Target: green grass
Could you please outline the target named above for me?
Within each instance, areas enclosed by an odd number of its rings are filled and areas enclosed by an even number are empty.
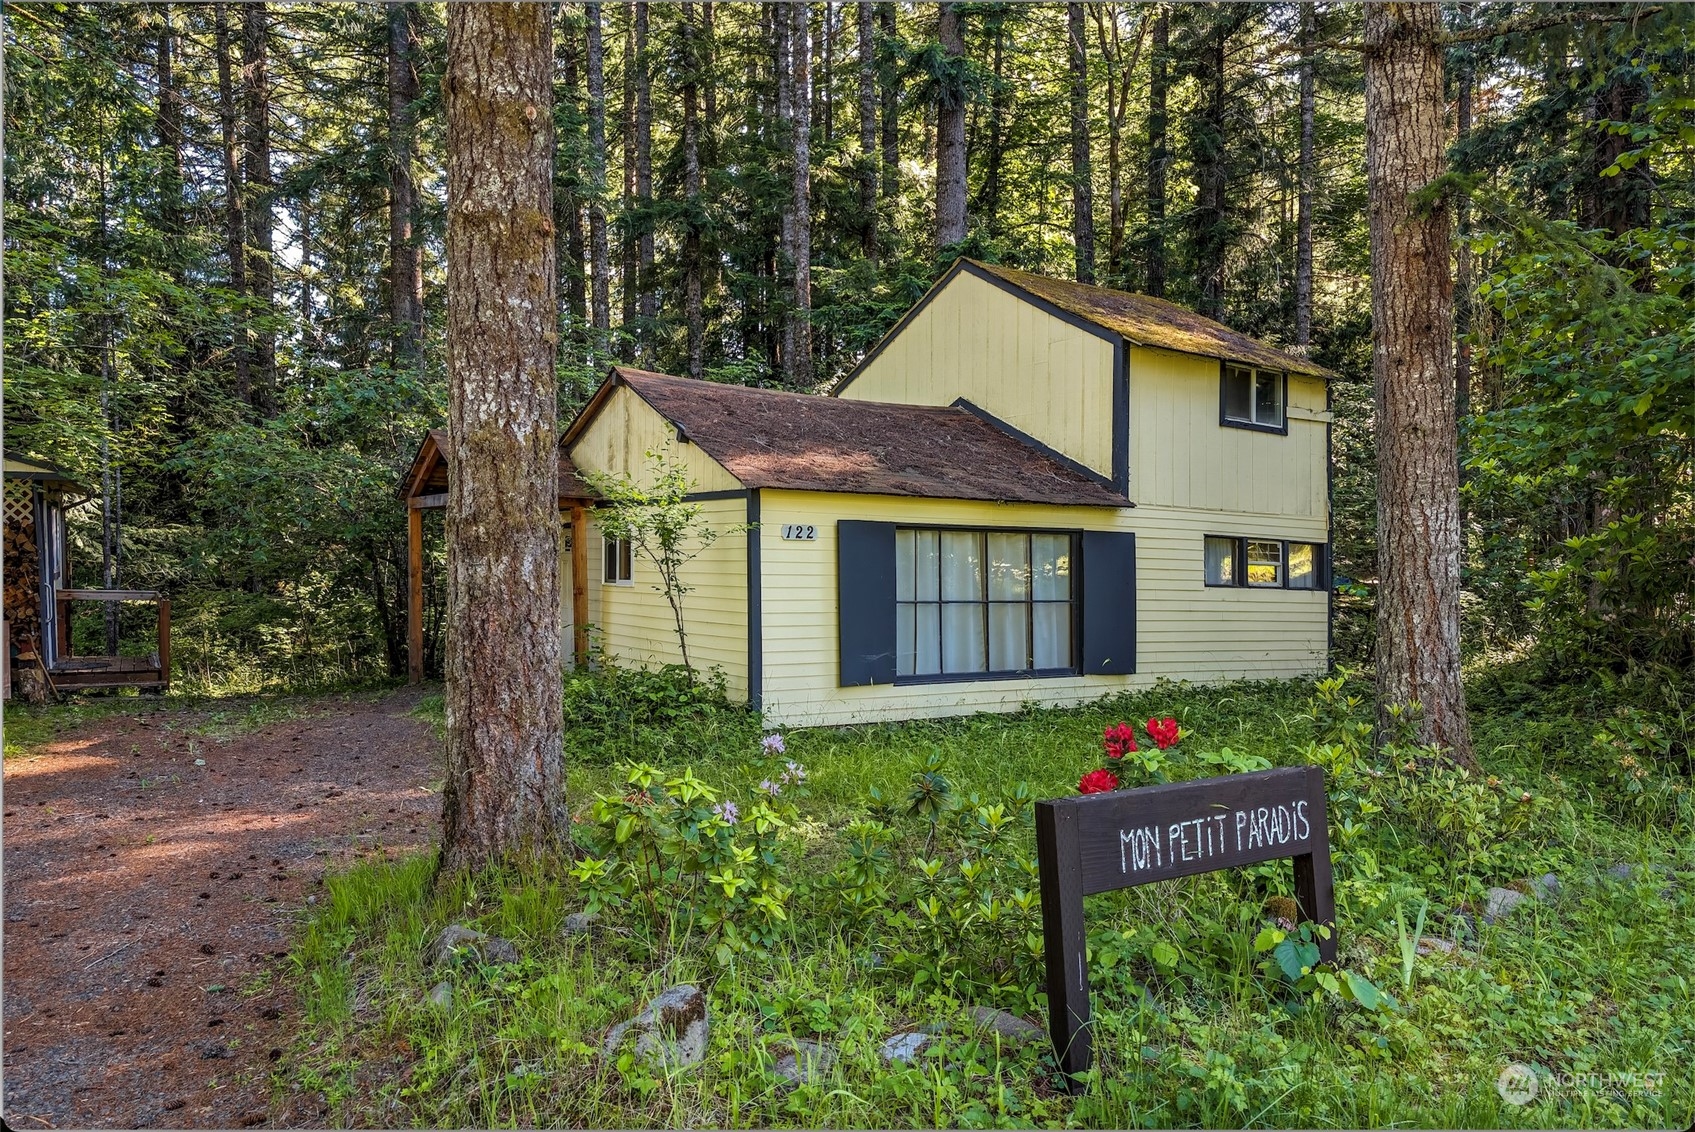
[[[584,898],[568,877],[503,875],[433,888],[430,858],[365,864],[330,878],[293,951],[308,1027],[277,1077],[277,1087],[322,1092],[335,1122],[401,1125],[658,1127],[1161,1126],[1685,1127],[1695,1115],[1695,869],[1687,851],[1691,811],[1676,760],[1658,762],[1648,790],[1626,791],[1615,750],[1592,742],[1597,725],[1660,700],[1612,689],[1534,689],[1499,673],[1474,687],[1474,729],[1485,772],[1505,780],[1495,792],[1531,792],[1527,824],[1510,832],[1471,810],[1486,787],[1406,775],[1396,812],[1373,813],[1334,795],[1331,820],[1338,872],[1340,963],[1397,997],[1397,1008],[1374,1013],[1335,998],[1298,996],[1253,947],[1267,898],[1289,892],[1286,864],[1198,876],[1089,900],[1100,1078],[1081,1098],[1060,1093],[1044,1048],[1002,1049],[957,1025],[914,1067],[888,1068],[875,1053],[885,1036],[999,997],[965,977],[946,990],[879,954],[889,939],[839,913],[824,882],[845,856],[842,827],[865,814],[873,788],[900,800],[935,754],[958,795],[995,799],[1020,780],[1038,797],[1070,794],[1081,771],[1096,765],[1104,725],[1174,714],[1186,727],[1178,778],[1205,769],[1203,755],[1227,749],[1285,765],[1314,757],[1313,685],[1304,682],[1203,689],[1172,685],[1088,708],[790,733],[787,756],[807,766],[809,792],[782,849],[795,885],[791,930],[765,955],[743,954],[722,965],[698,938],[651,935],[641,917],[611,912],[593,941],[560,939],[559,924]],[[714,1038],[705,1064],[672,1077],[602,1061],[595,1048],[606,1029],[664,987],[691,980],[709,988]],[[631,752],[673,773],[687,764],[704,780],[743,800],[772,764],[759,753],[757,722],[723,708]],[[1428,905],[1427,935],[1441,935],[1486,889],[1552,870],[1563,880],[1563,896],[1482,928],[1478,948],[1403,962],[1396,924]],[[453,1004],[444,1011],[425,1000],[441,973],[424,969],[423,948],[444,925],[458,920],[518,941],[520,964],[452,974]],[[816,1037],[836,1045],[842,1058],[827,1080],[785,1092],[768,1070],[787,1037]],[[623,791],[620,772],[587,760],[604,749],[601,735],[579,750],[568,777],[573,810],[582,813],[595,793]],[[1496,1092],[1497,1074],[1516,1060],[1554,1073],[1535,1104],[1511,1107]],[[924,822],[896,818],[898,867],[925,850]],[[1676,870],[1619,880],[1605,874],[1616,861]],[[1435,829],[1424,813],[1460,814],[1465,835]]]

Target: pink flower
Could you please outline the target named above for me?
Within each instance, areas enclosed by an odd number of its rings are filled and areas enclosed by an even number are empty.
[[[1131,725],[1122,722],[1115,726],[1106,728],[1103,733],[1103,743],[1107,757],[1115,760],[1122,759],[1126,753],[1136,752],[1138,748],[1135,737],[1135,728]]]
[[[1079,782],[1078,788],[1080,793],[1085,794],[1105,793],[1118,789],[1119,779],[1111,771],[1104,769],[1097,769],[1084,774]]]

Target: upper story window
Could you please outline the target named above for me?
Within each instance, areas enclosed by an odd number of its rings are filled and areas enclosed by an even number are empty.
[[[628,539],[607,537],[603,539],[603,582],[609,584],[629,584],[633,580],[631,543]]]
[[[1328,547],[1323,544],[1248,537],[1206,535],[1203,540],[1204,580],[1208,587],[1243,587],[1300,590],[1327,590]]]
[[[1286,399],[1287,381],[1284,373],[1225,363],[1222,368],[1221,405],[1221,425],[1286,433]]]

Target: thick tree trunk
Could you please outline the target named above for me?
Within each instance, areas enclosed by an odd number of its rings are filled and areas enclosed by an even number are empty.
[[[699,144],[699,43],[696,26],[696,3],[682,3],[682,67],[684,193],[686,209],[683,256],[688,375],[697,379],[704,379],[704,328],[702,242],[700,221],[702,178]]]
[[[937,5],[937,36],[949,69],[946,81],[939,85],[936,107],[936,246],[938,253],[965,240],[967,235],[967,196],[966,93],[958,79],[957,68],[963,65],[965,52],[960,5],[956,0],[942,0]]]
[[[790,254],[793,270],[791,349],[786,359],[788,385],[804,389],[812,384],[811,290],[811,237],[810,156],[811,113],[810,85],[810,28],[811,2],[800,0],[788,6],[792,21],[790,48],[792,53],[793,117],[791,128],[792,150],[792,213]]]
[[[1095,277],[1092,166],[1089,123],[1089,90],[1084,5],[1078,0],[1072,0],[1067,4],[1071,86],[1071,123],[1074,266],[1076,280],[1093,284]]]
[[[589,325],[584,209],[579,193],[582,184],[574,145],[570,158],[559,156],[559,141],[556,137],[554,216],[558,279],[565,309],[570,315],[570,339],[574,360],[581,360],[587,341],[584,331]],[[561,3],[558,43],[561,71],[561,88],[573,111],[580,112],[584,104],[581,83],[582,38],[578,24]]]
[[[874,22],[874,5],[871,0],[858,0],[856,8],[856,24],[858,57],[859,159],[859,200],[861,216],[861,253],[875,263],[878,256],[877,194],[878,170],[876,104],[877,80]]]
[[[591,318],[597,351],[604,352],[609,348],[608,333],[610,328],[609,251],[606,209],[607,165],[602,4],[593,0],[584,5],[587,47],[589,192],[588,192]]]
[[[226,4],[214,4],[214,31],[217,62],[219,113],[222,146],[224,193],[224,235],[230,289],[238,301],[243,301],[248,293],[245,241],[247,232],[241,164],[242,155],[238,138],[238,110],[232,72],[232,35]],[[232,337],[232,355],[236,397],[250,407],[253,403],[252,362],[245,317],[237,317]]]
[[[270,83],[268,69],[269,18],[265,2],[248,2],[243,11],[243,71],[245,102],[245,128],[243,166],[248,229],[247,242],[247,281],[253,304],[253,360],[255,372],[255,404],[266,417],[275,414],[278,391],[275,333],[270,324],[274,300],[274,181],[271,166],[270,121]]]
[[[390,248],[390,316],[392,324],[393,360],[396,369],[415,369],[418,363],[422,333],[423,291],[422,246],[413,233],[418,199],[411,166],[415,152],[414,105],[420,96],[416,56],[418,37],[416,4],[394,3],[388,10],[387,78],[390,150]]]
[[[155,48],[155,75],[157,90],[155,131],[160,154],[159,199],[160,226],[167,243],[167,255],[173,280],[181,282],[186,265],[182,241],[185,234],[183,149],[184,145],[183,97],[175,82],[174,63],[176,41],[170,5],[166,3],[159,8],[159,27]]]
[[[1010,12],[1003,10],[993,11],[987,22],[992,23],[991,70],[995,80],[990,102],[989,125],[985,150],[983,186],[975,211],[990,238],[999,238],[1002,234],[999,220],[1004,181],[1003,174],[1006,146],[1005,127],[1008,93],[1004,84],[1006,27]]]
[[[552,42],[548,4],[450,4],[447,61],[443,87],[447,133],[448,257],[449,498],[446,510],[449,648],[446,669],[446,775],[441,869],[445,875],[564,850],[570,837],[562,745],[558,564],[558,449],[553,311],[555,275],[552,205]]]
[[[884,200],[893,201],[899,196],[899,124],[901,79],[893,56],[898,35],[895,14],[895,4],[879,3],[877,12],[881,34],[885,42],[879,62],[882,160],[881,195]]]
[[[819,66],[818,83],[814,89],[817,106],[814,118],[818,123],[822,148],[828,153],[834,134],[834,23],[835,5],[833,0],[825,0],[822,9],[819,49]]]
[[[634,6],[626,5],[622,10],[624,16],[622,106],[620,136],[622,152],[622,200],[619,247],[620,259],[620,321],[621,331],[633,353],[639,353],[633,325],[638,314],[639,266],[635,218],[635,88],[636,58],[633,22]]]
[[[1226,63],[1227,29],[1222,14],[1208,13],[1213,22],[1202,44],[1198,70],[1203,101],[1190,138],[1196,182],[1196,205],[1193,216],[1191,244],[1194,250],[1194,265],[1200,288],[1198,311],[1209,318],[1221,319],[1224,311],[1226,237],[1225,214],[1228,156],[1226,149]]]
[[[1365,61],[1373,351],[1378,463],[1378,532],[1380,579],[1377,607],[1378,718],[1385,731],[1391,705],[1419,704],[1419,739],[1446,748],[1458,762],[1474,767],[1460,668],[1460,564],[1452,362],[1453,331],[1448,212],[1442,200],[1414,205],[1414,197],[1443,174],[1446,136],[1441,14],[1436,5],[1380,1],[1365,7]]]
[[[638,275],[640,290],[638,308],[641,318],[648,324],[658,316],[658,296],[653,284],[655,248],[650,210],[652,206],[652,121],[651,88],[648,66],[649,9],[647,0],[633,0],[636,68],[636,104],[635,189],[638,211]]]
[[[1168,139],[1169,39],[1170,18],[1168,8],[1161,6],[1154,22],[1150,69],[1148,129],[1149,137],[1149,159],[1147,179],[1147,239],[1145,253],[1145,292],[1151,296],[1164,297],[1166,283],[1165,225],[1167,197],[1166,180],[1169,157]]]
[[[1470,232],[1469,197],[1459,193],[1456,203],[1457,246],[1455,250],[1455,349],[1454,398],[1457,430],[1462,430],[1471,410],[1472,359],[1469,339],[1472,325],[1472,267],[1469,243]],[[1457,142],[1463,146],[1469,139],[1472,127],[1475,74],[1474,64],[1468,62],[1461,72],[1455,110]],[[1465,482],[1465,441],[1463,431],[1457,431],[1456,455],[1457,481],[1462,489]],[[1464,554],[1467,528],[1465,499],[1462,492],[1459,498],[1458,515],[1462,559]]]
[[[1315,6],[1311,1],[1300,5],[1300,39],[1301,55],[1299,85],[1300,135],[1299,140],[1295,270],[1294,344],[1304,351],[1311,343],[1313,287],[1313,204],[1315,161],[1314,144],[1315,92],[1315,63],[1312,44],[1315,34]]]

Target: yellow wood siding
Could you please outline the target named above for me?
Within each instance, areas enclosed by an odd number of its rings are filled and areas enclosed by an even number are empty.
[[[684,568],[682,581],[690,590],[681,598],[691,657],[697,672],[706,675],[714,666],[723,670],[731,698],[745,701],[748,687],[746,534],[725,534]],[[603,536],[591,511],[589,551],[589,607],[592,643],[619,664],[650,667],[681,662],[673,615],[652,564],[635,555],[630,584],[609,584],[603,581]],[[648,482],[653,467],[644,453],[659,451],[683,462],[698,492],[740,490],[739,482],[695,445],[677,442],[676,430],[628,387],[618,387],[570,449],[574,464],[586,471],[629,474],[639,482]],[[746,501],[739,497],[700,501],[703,519],[721,533],[746,522]],[[562,560],[563,596],[569,601],[569,563]],[[562,611],[562,624],[569,625],[569,608]]]
[[[1321,379],[1291,376],[1288,383],[1288,436],[1223,426],[1219,422],[1220,364],[1217,359],[1133,346],[1130,359],[1130,496],[1140,508],[1161,507],[1318,519],[1321,529],[1327,513],[1325,385]]]
[[[579,469],[617,474],[622,471],[640,479],[648,473],[649,465],[644,454],[650,450],[667,452],[682,460],[697,491],[737,490],[741,485],[725,468],[693,444],[677,442],[676,429],[627,386],[616,387],[603,406],[572,445],[568,454]]]
[[[970,273],[959,273],[927,304],[840,393],[843,398],[923,405],[947,405],[962,397],[1056,450],[1110,478],[1112,474],[1113,345],[1109,341],[1058,318]]]
[[[693,668],[703,676],[716,667],[723,671],[731,699],[746,700],[748,687],[746,536],[739,532],[724,535],[684,567],[681,581],[690,589],[681,599]],[[661,588],[657,569],[638,554],[633,557],[633,580],[626,585],[603,582],[602,535],[591,516],[591,613],[598,642],[608,656],[624,666],[654,667],[681,662],[673,614]],[[701,501],[703,519],[721,532],[745,523],[745,499]]]
[[[1016,710],[1026,703],[1071,704],[1151,683],[1161,677],[1202,682],[1309,675],[1325,670],[1328,611],[1324,592],[1206,588],[1203,577],[1202,537],[1208,533],[1324,540],[1322,521],[1223,513],[1201,514],[1171,508],[1096,509],[763,490],[761,496],[762,629],[764,642],[763,710],[768,724],[806,726]],[[1133,531],[1137,534],[1138,672],[1132,676],[1061,677],[842,688],[838,681],[837,559],[836,522],[843,519],[998,528],[1034,527]],[[783,541],[779,534],[784,523],[816,524],[818,541]]]

